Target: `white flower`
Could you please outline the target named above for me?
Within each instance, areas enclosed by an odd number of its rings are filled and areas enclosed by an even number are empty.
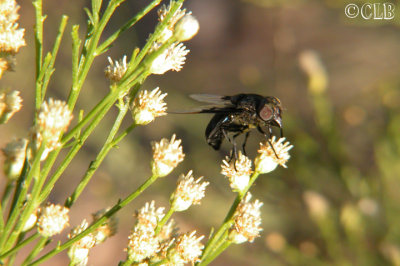
[[[153,121],[156,117],[163,116],[167,114],[166,112],[167,108],[164,99],[167,95],[167,93],[162,94],[158,87],[149,93],[147,90],[140,91],[139,95],[135,99],[132,105],[132,115],[135,123],[141,125],[145,125]]]
[[[246,188],[250,180],[250,176],[253,172],[251,168],[252,163],[250,159],[244,155],[239,151],[238,158],[237,160],[231,160],[231,162],[228,162],[229,158],[227,156],[226,158],[221,166],[222,170],[221,173],[229,178],[231,188],[235,191],[241,191]]]
[[[147,202],[144,207],[143,207],[138,211],[137,211],[135,215],[137,219],[137,224],[136,222],[135,228],[143,230],[154,231],[156,228],[158,223],[164,216],[164,209],[166,208],[161,207],[157,208],[155,207],[155,203],[156,202],[152,201],[149,203]]]
[[[202,177],[195,180],[192,174],[192,171],[190,170],[187,175],[181,175],[178,181],[177,187],[174,193],[171,198],[172,204],[172,208],[176,211],[183,211],[189,208],[193,204],[200,204],[200,200],[204,197],[205,193],[205,189],[209,182],[202,182],[201,184]]]
[[[199,23],[197,19],[193,16],[191,14],[187,14],[181,18],[176,24],[175,26],[174,35],[178,41],[186,41],[192,39],[197,33],[199,29]]]
[[[169,70],[180,71],[186,59],[186,55],[190,52],[186,48],[182,43],[173,44],[162,52],[159,56],[154,59],[149,69],[152,74],[163,74]]]
[[[13,115],[21,109],[22,105],[22,99],[19,95],[19,91],[12,90],[14,91],[6,90],[1,90],[0,93],[0,124],[6,123]]]
[[[25,162],[26,152],[27,143],[28,143],[27,139],[17,139],[7,144],[5,148],[1,149],[5,157],[4,166],[4,171],[6,175],[9,179],[14,179],[18,178],[23,168]]]
[[[255,160],[256,171],[260,173],[267,173],[272,171],[279,165],[286,168],[286,163],[290,157],[288,151],[294,147],[289,142],[285,142],[285,138],[281,138],[276,141],[275,135],[270,139],[270,143],[260,143],[260,149],[258,150],[259,154]]]
[[[143,230],[135,228],[131,235],[129,237],[129,241],[127,249],[128,255],[130,260],[137,262],[139,262],[157,253],[160,247],[158,239],[153,231],[147,230]]]
[[[127,58],[125,54],[123,57],[123,58],[118,61],[116,61],[114,62],[109,56],[108,58],[109,64],[105,70],[105,77],[114,82],[118,82],[124,75],[125,74],[128,67],[127,64]]]
[[[60,205],[48,204],[48,205],[39,209],[38,227],[38,231],[42,236],[49,237],[59,233],[66,227],[68,226],[69,219],[68,212],[69,214],[69,209]]]
[[[170,140],[164,138],[159,142],[152,142],[153,155],[152,168],[153,175],[160,177],[166,176],[183,160],[185,155],[182,150],[181,140],[176,140],[176,135],[174,134]]]
[[[182,265],[191,262],[192,264],[198,260],[202,253],[204,245],[200,242],[205,236],[195,237],[196,231],[192,231],[191,233],[182,234],[178,236],[173,244],[173,247],[169,251],[167,256],[169,261],[172,265]]]
[[[252,196],[248,193],[244,199],[240,204],[237,209],[234,218],[234,224],[229,233],[229,237],[233,243],[239,244],[247,241],[252,242],[255,238],[259,236],[259,232],[263,229],[260,227],[261,223],[261,216],[260,207],[264,204],[257,200],[252,203],[249,202],[251,197]]]
[[[33,133],[32,137],[36,144],[37,148],[39,148],[44,138],[46,142],[45,150],[42,155],[41,160],[44,160],[49,152],[61,146],[59,140],[61,136],[67,129],[73,117],[73,116],[66,103],[62,101],[58,100],[53,100],[51,97],[48,102],[43,102],[40,109],[38,117],[38,122],[37,127],[33,128]]]

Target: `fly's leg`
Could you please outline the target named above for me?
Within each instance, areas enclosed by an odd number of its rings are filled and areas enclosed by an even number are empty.
[[[245,137],[244,141],[242,145],[243,154],[246,156],[247,156],[245,148],[247,142],[248,136],[249,138],[250,131],[247,131],[245,135]]]
[[[236,165],[236,161],[238,157],[237,148],[236,140],[235,139],[240,133],[235,134],[232,138],[232,139],[229,138],[226,131],[223,129],[222,128],[222,132],[226,139],[233,145],[233,149],[232,149],[229,162],[231,162],[233,158],[234,160],[233,162],[234,168],[237,172]]]
[[[270,140],[271,134],[272,136],[272,131],[271,127],[268,128],[269,132],[268,133],[263,131],[261,127],[258,126],[257,128],[259,132],[263,134],[266,138],[267,141],[274,153],[277,159],[280,159],[275,150]]]
[[[233,142],[229,137],[227,133],[224,129],[221,129],[222,132],[224,136],[227,140],[228,142],[234,145]],[[235,146],[234,149],[232,150],[231,151],[230,158],[229,162],[231,162],[232,158],[233,158],[234,154]]]

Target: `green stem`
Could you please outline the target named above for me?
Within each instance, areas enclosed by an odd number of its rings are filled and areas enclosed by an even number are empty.
[[[171,207],[161,220],[157,224],[157,226],[155,230],[155,235],[158,235],[160,232],[162,228],[165,224],[170,218],[175,211],[174,208]]]
[[[128,104],[124,104],[122,99],[120,99],[119,108],[119,112],[110,132],[102,148],[98,154],[95,160],[91,162],[89,167],[84,176],[72,194],[67,200],[65,204],[66,207],[70,208],[80,195],[90,180],[94,173],[98,168],[105,158],[108,153],[114,146],[113,140],[119,129],[121,125],[122,121],[126,114],[128,110]]]
[[[118,90],[112,90],[88,113],[69,133],[65,134],[61,141],[62,145],[64,145],[79,131],[91,120],[98,115],[99,112],[106,106],[112,106],[116,99],[118,98],[119,92]]]
[[[103,113],[107,111],[114,104],[110,102],[110,105],[105,107],[99,115],[95,117],[91,124],[85,129],[79,139],[76,140],[75,143],[53,174],[43,188],[40,197],[40,202],[43,202],[48,196],[59,178],[66,169],[72,160],[78,152],[94,129],[100,122],[104,116]],[[47,176],[51,168],[52,164],[52,163],[43,167],[42,176]],[[55,158],[48,158],[46,161],[46,164],[50,159],[54,161]]]
[[[233,223],[233,219],[232,219],[238,206],[252,185],[258,177],[260,173],[256,172],[254,172],[250,179],[249,183],[245,189],[239,193],[231,207],[227,215],[224,220],[223,224],[220,227],[216,233],[215,232],[206,245],[201,258],[201,262],[197,264],[199,265],[203,265],[202,261],[208,261],[208,257],[211,252],[211,257],[212,255],[218,242],[220,242],[223,235],[232,225]],[[225,241],[224,238],[222,241]]]
[[[51,53],[51,58],[50,62],[48,66],[44,71],[44,75],[42,85],[41,98],[42,96],[41,101],[45,100],[44,99],[50,78],[54,70],[53,68],[58,52],[60,45],[64,32],[68,20],[68,16],[63,15],[61,19],[60,25],[58,31],[55,42],[53,46],[53,49]]]
[[[40,108],[42,96],[41,95],[41,85],[39,79],[40,74],[41,76],[41,72],[43,57],[43,24],[45,17],[42,16],[42,0],[37,0],[33,2],[33,4],[35,8],[35,15],[36,19],[34,28],[35,34],[36,57],[36,79],[35,102],[35,110],[39,110]]]
[[[84,231],[68,241],[49,252],[30,264],[28,265],[37,265],[43,262],[57,254],[62,251],[68,248],[74,243],[87,235],[92,232],[98,227],[100,226],[108,219],[122,208],[128,204],[138,196],[146,189],[157,180],[158,176],[152,176],[141,185],[137,190],[115,205],[100,218],[91,225]]]
[[[27,257],[22,264],[23,265],[28,265],[39,252],[41,251],[48,241],[48,238],[44,237],[42,238],[41,238],[35,246]]]
[[[230,240],[226,239],[226,240],[216,247],[215,252],[210,255],[212,256],[208,256],[207,260],[201,261],[200,265],[207,265],[211,262],[217,257],[231,245],[233,243]]]
[[[161,0],[154,0],[152,2],[139,12],[118,30],[114,33],[96,49],[96,54],[100,54],[102,53],[125,31],[132,27],[134,25],[141,19],[149,12],[161,2]]]
[[[164,30],[167,26],[170,20],[178,9],[182,6],[184,0],[180,0],[176,1],[171,1],[170,3],[170,7],[169,12],[166,16],[161,23],[158,24],[154,32],[148,39],[145,45],[140,52],[136,57],[134,61],[130,63],[129,67],[127,72],[134,70],[148,53],[151,48],[156,40],[160,37]]]
[[[0,260],[8,257],[14,254],[22,248],[36,239],[41,236],[37,233],[36,233],[32,235],[19,243],[14,247],[8,251],[0,255]]]
[[[11,206],[7,222],[3,233],[0,237],[0,250],[8,250],[18,236],[19,232],[18,232],[13,228],[18,219],[18,225],[21,224],[22,214],[23,215],[26,214],[26,208],[24,208],[24,202],[26,199],[27,192],[32,180],[36,174],[40,171],[40,159],[43,152],[46,144],[44,140],[41,146],[38,151],[35,155],[31,168],[25,166],[23,170],[24,173],[22,174],[15,192],[12,206]],[[7,239],[8,235],[10,237]],[[20,217],[20,219],[17,218]],[[3,245],[6,244],[6,246]]]
[[[118,1],[110,1],[102,17],[98,23],[97,22],[92,32],[87,35],[85,42],[88,44],[84,46],[84,50],[81,55],[81,60],[79,64],[78,70],[78,74],[77,83],[71,89],[70,94],[68,97],[68,106],[72,111],[74,108],[81,89],[91,66],[95,57],[97,56],[96,51],[98,43],[100,39],[102,33],[105,27],[115,10],[123,0]]]
[[[8,180],[6,186],[2,195],[1,201],[0,203],[1,207],[5,207],[7,204],[13,188],[14,186],[14,180]]]

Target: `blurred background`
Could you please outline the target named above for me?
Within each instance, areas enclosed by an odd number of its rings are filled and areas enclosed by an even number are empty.
[[[210,265],[400,265],[400,77],[400,5],[396,6],[394,20],[366,20],[360,17],[353,19],[346,17],[344,11],[348,1],[266,0],[187,0],[184,5],[200,22],[200,33],[186,44],[191,51],[182,70],[151,77],[143,85],[144,90],[159,87],[168,94],[166,100],[169,110],[180,110],[199,106],[187,96],[196,92],[229,95],[240,93],[255,93],[279,97],[284,107],[284,136],[294,145],[287,169],[281,168],[259,178],[251,190],[253,197],[262,201],[263,233],[252,243],[232,246]],[[171,115],[157,119],[147,126],[137,128],[109,155],[71,211],[71,225],[78,225],[84,217],[90,220],[91,213],[114,204],[134,190],[150,175],[151,141],[171,137],[175,132],[182,141],[186,158],[173,173],[157,182],[118,215],[120,222],[117,235],[91,250],[88,265],[115,265],[127,255],[123,250],[127,244],[129,232],[134,223],[133,213],[147,201],[156,200],[156,207],[166,207],[179,175],[193,169],[195,176],[203,176],[211,183],[201,204],[173,216],[182,231],[196,230],[201,234],[208,235],[210,228],[220,225],[235,197],[227,181],[220,173],[220,164],[231,148],[226,142],[218,153],[206,144],[204,132],[211,115]],[[14,137],[25,137],[32,122],[34,83],[34,42],[33,38],[34,10],[30,1],[20,1],[20,26],[25,28],[27,45],[18,53],[16,72],[4,74],[1,86],[20,90],[25,105],[0,132],[0,143],[2,147]],[[56,70],[47,96],[66,100],[71,84],[71,24],[81,24],[81,38],[85,32],[86,17],[82,9],[89,6],[90,1],[44,1],[44,13],[48,15],[45,25],[45,48],[52,46],[61,14],[71,16],[56,64]],[[103,74],[107,56],[117,59],[143,45],[158,21],[155,9],[131,30],[125,33],[106,54],[97,58],[82,91],[77,108],[87,111],[108,92],[108,83]],[[71,193],[100,149],[116,112],[108,115],[58,182],[49,200],[61,204]],[[109,35],[144,6],[148,1],[126,1],[117,11],[105,33]],[[254,158],[262,135],[253,133],[247,147],[249,157]],[[45,265],[66,265],[69,261],[65,252],[48,261]],[[133,121],[128,117],[125,122],[127,127]],[[360,7],[365,2],[353,1]],[[58,238],[65,239],[66,233]]]

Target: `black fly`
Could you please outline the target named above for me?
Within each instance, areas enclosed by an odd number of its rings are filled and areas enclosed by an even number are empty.
[[[282,117],[281,119],[282,109],[281,104],[278,98],[270,96],[265,97],[257,94],[239,94],[231,96],[223,96],[207,94],[195,94],[190,97],[201,102],[209,103],[210,105],[205,106],[195,110],[183,113],[215,113],[207,126],[205,133],[207,143],[218,151],[225,137],[233,146],[231,157],[237,159],[237,146],[235,138],[245,132],[245,138],[242,145],[243,153],[246,154],[245,149],[246,143],[251,129],[255,128],[266,137],[267,141],[273,149],[269,139],[273,133],[271,127],[278,127],[282,137]]]

